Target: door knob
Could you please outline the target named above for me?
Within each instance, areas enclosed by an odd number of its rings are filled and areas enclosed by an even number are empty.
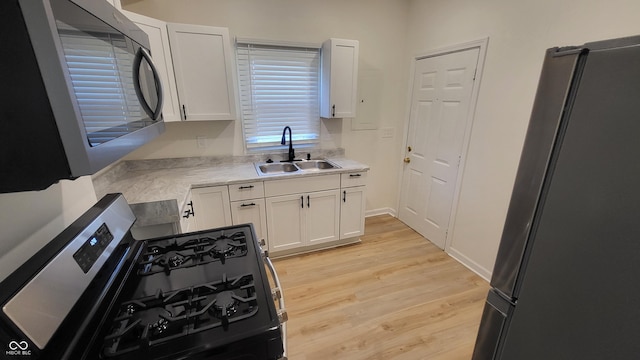
[[[404,163],[410,163],[411,161],[412,160],[408,157],[405,157],[404,159]]]

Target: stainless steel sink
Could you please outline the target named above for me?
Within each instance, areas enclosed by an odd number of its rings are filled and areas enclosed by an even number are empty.
[[[297,167],[291,163],[267,163],[263,164],[257,165],[258,172],[264,174],[273,174],[286,173],[298,171]]]
[[[302,160],[291,163],[287,162],[277,163],[254,163],[255,167],[259,175],[263,176],[297,172],[297,171],[308,172],[318,171],[319,172],[325,170],[340,168],[340,167],[324,159],[314,159],[310,160]]]
[[[295,164],[300,170],[307,171],[307,170],[316,171],[336,168],[335,165],[325,160],[304,160]]]

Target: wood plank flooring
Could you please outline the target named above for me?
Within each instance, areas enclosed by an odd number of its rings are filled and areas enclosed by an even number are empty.
[[[282,285],[289,319],[287,324],[288,356],[289,360],[368,359],[391,359],[470,360],[482,311],[489,286],[487,282],[472,272],[395,218],[384,215],[366,218],[366,233],[359,244],[281,259],[274,260]]]

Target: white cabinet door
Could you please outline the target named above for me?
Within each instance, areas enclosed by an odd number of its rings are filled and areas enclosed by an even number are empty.
[[[260,199],[255,199],[231,202],[231,212],[233,224],[234,225],[249,223],[253,223],[253,224],[258,240],[264,239],[266,243],[265,251],[269,249],[269,243],[267,235],[267,224],[265,198]]]
[[[233,76],[232,52],[227,28],[214,27],[184,24],[173,24],[168,24],[169,37],[182,116],[184,120],[234,120],[236,116],[235,91]]]
[[[315,192],[306,194],[304,200],[305,201],[304,222],[305,237],[308,245],[339,240],[340,218],[340,194],[338,189],[325,191]]]
[[[191,193],[193,205],[193,211],[195,215],[196,230],[203,230],[232,225],[232,221],[228,189],[227,186],[214,186],[216,187],[196,188],[192,189]]]
[[[357,186],[359,187],[343,188],[341,192],[340,229],[340,238],[343,239],[361,236],[364,235],[364,230],[366,187],[364,186]]]
[[[321,95],[321,104],[320,113],[322,118],[334,118],[355,117],[356,113],[357,97],[358,62],[359,44],[358,40],[334,39],[333,38],[324,42],[322,48],[322,72]]]
[[[296,194],[294,195],[289,195],[266,198],[267,218],[267,229],[269,236],[269,248],[272,252],[302,247],[304,243],[302,212],[305,200],[303,194]]]
[[[148,35],[150,44],[151,55],[158,72],[164,91],[163,115],[164,121],[168,122],[181,120],[175,79],[166,22],[127,11],[121,11]]]

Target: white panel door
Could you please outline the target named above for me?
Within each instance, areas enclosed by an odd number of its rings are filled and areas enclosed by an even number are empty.
[[[479,48],[470,49],[422,59],[416,61],[414,74],[406,154],[399,213],[399,219],[417,231],[439,247],[444,248],[449,224],[465,131],[469,117],[470,102],[476,67],[478,60]]]

